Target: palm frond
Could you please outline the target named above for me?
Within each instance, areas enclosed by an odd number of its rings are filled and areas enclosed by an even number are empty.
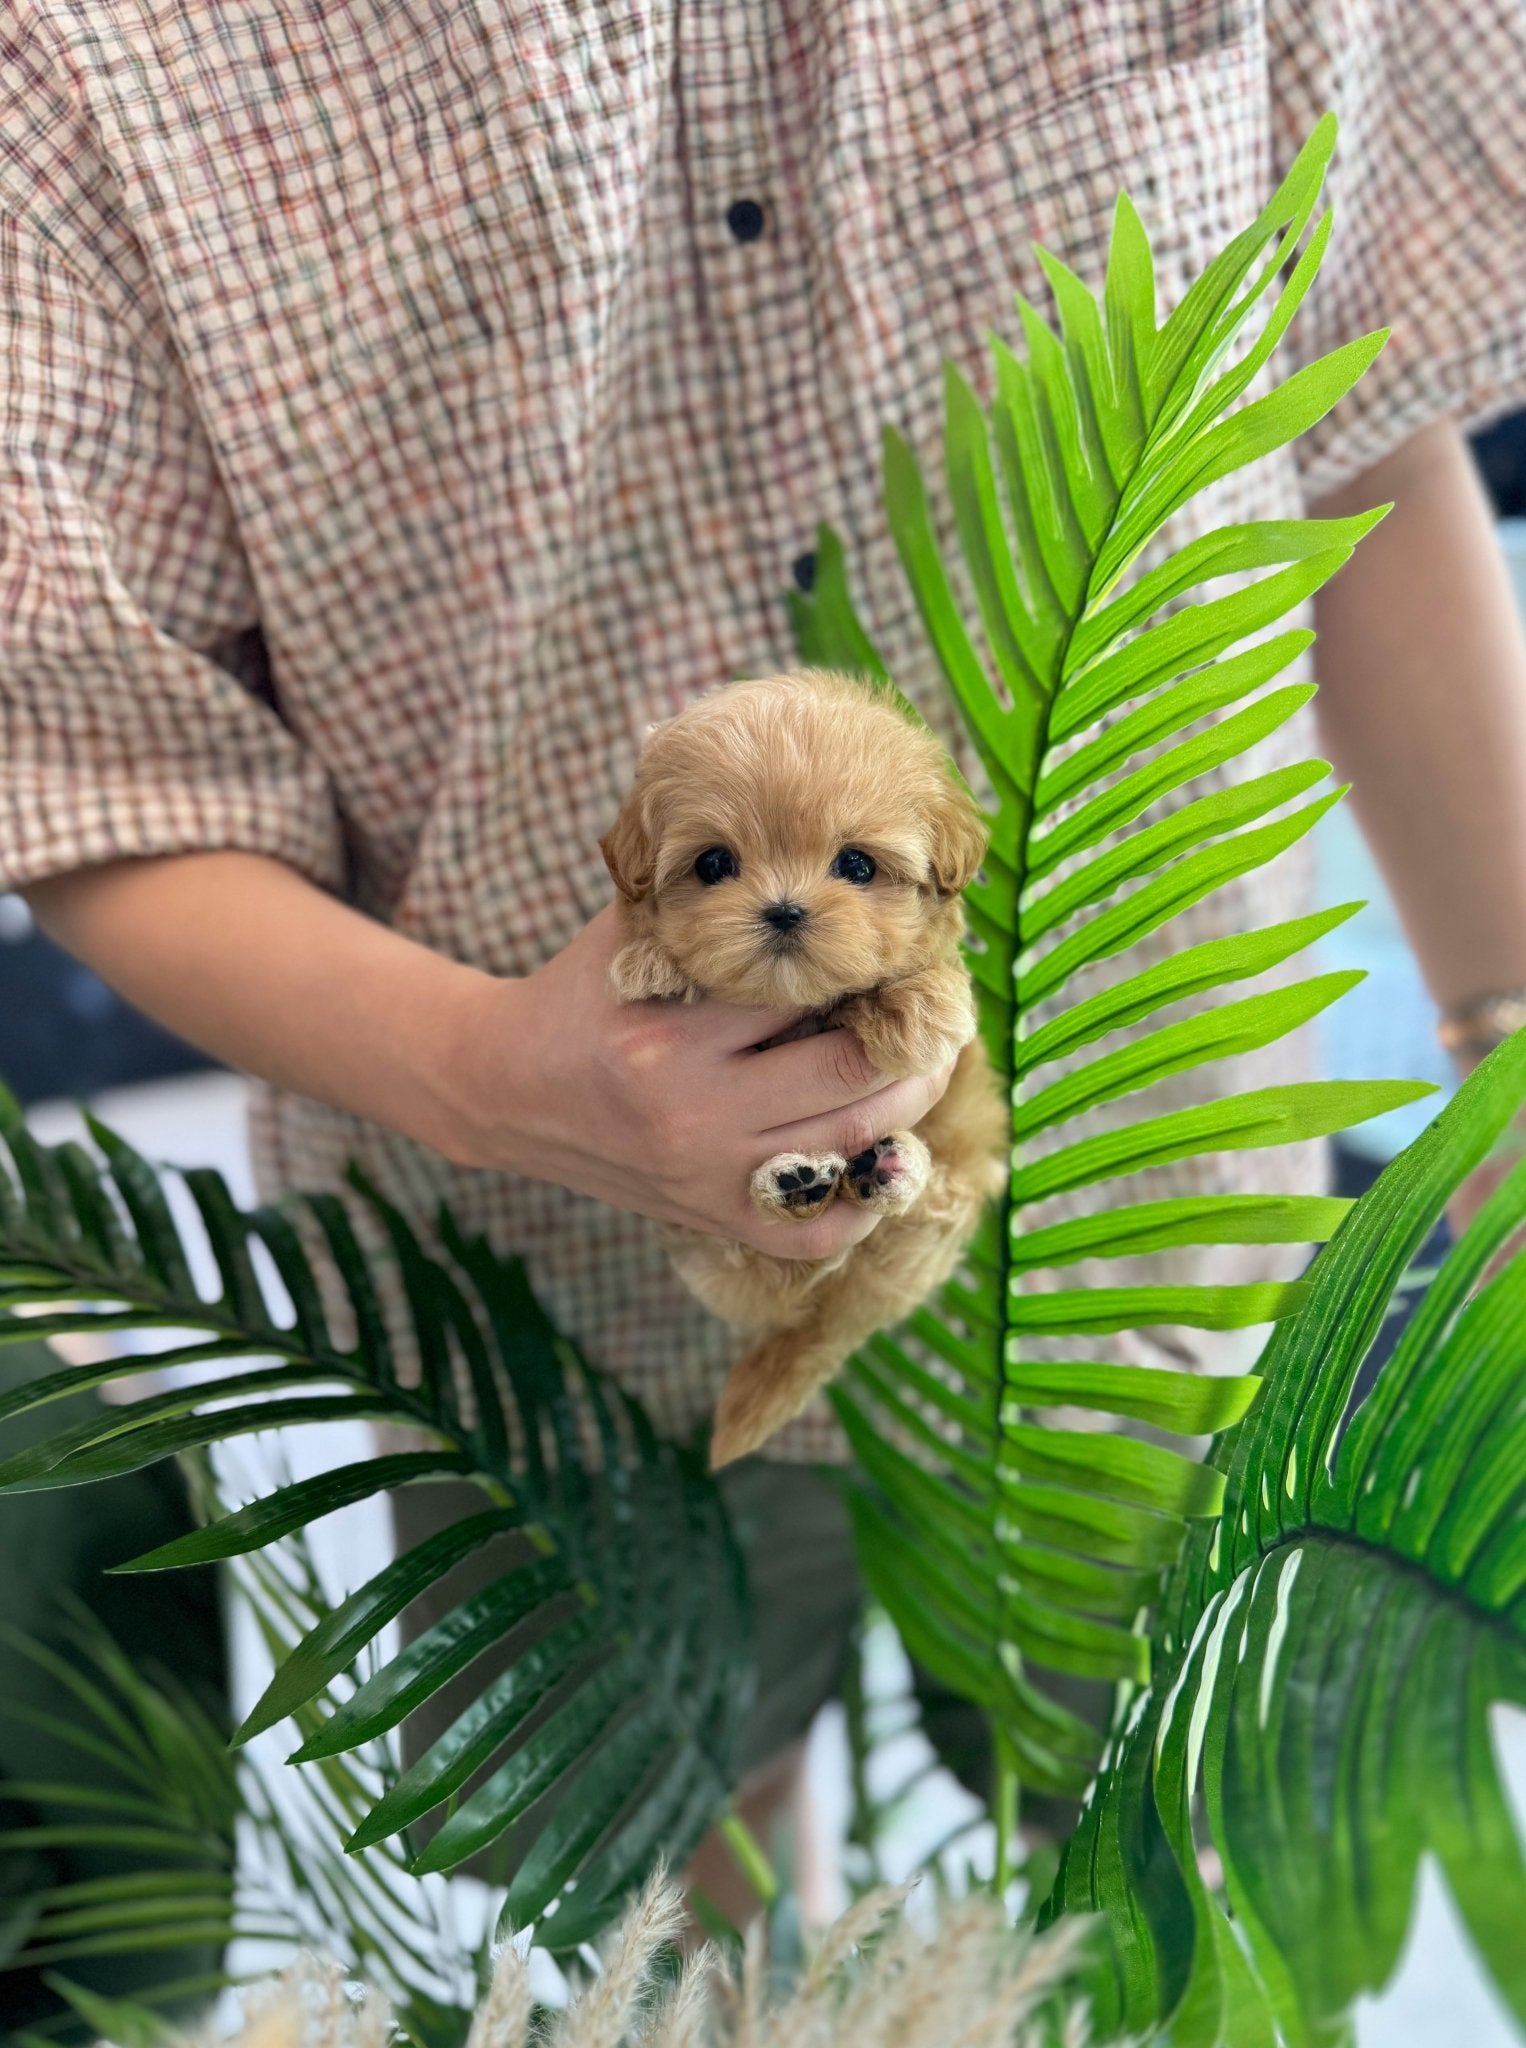
[[[438,1874],[416,1875],[410,1868],[412,1849],[407,1835],[391,1836],[347,1855],[343,1843],[396,1784],[400,1772],[389,1742],[380,1739],[283,1770],[268,1741],[258,1737],[239,1751],[240,1787],[247,1823],[240,1873],[242,1902],[262,1911],[283,1903],[294,1928],[277,1962],[287,1962],[295,1948],[328,1956],[386,1993],[408,2038],[422,2043],[460,2041],[478,1981],[493,1905],[474,1915]],[[329,1609],[305,1532],[230,1564],[230,1597],[251,1616],[273,1663],[279,1666]],[[319,1733],[335,1701],[327,1694],[295,1712],[294,1729],[305,1741]]]
[[[215,1173],[184,1175],[219,1273],[211,1299],[197,1295],[189,1254],[157,1173],[113,1133],[92,1122],[99,1159],[79,1145],[40,1145],[8,1101],[0,1104],[0,1342],[117,1330],[174,1330],[186,1342],[46,1375],[0,1398],[0,1420],[83,1389],[176,1365],[206,1368],[190,1380],[111,1408],[0,1461],[0,1489],[21,1490],[77,1484],[292,1423],[375,1422],[407,1430],[407,1447],[275,1491],[122,1568],[157,1571],[252,1554],[345,1504],[448,1475],[479,1487],[483,1505],[391,1562],[301,1633],[235,1739],[244,1741],[323,1699],[400,1613],[466,1557],[493,1545],[499,1575],[365,1677],[301,1742],[300,1760],[337,1757],[386,1736],[482,1653],[505,1641],[520,1654],[349,1829],[352,1851],[403,1833],[449,1802],[450,1813],[410,1863],[418,1873],[449,1870],[514,1827],[508,1909],[518,1923],[541,1922],[544,1943],[576,1946],[601,1928],[660,1853],[686,1857],[729,1795],[735,1743],[749,1702],[751,1664],[744,1573],[715,1488],[693,1457],[656,1437],[637,1405],[591,1371],[538,1310],[521,1269],[441,1219],[443,1252],[431,1256],[395,1207],[358,1179],[359,1210],[385,1237],[420,1376],[403,1384],[375,1255],[364,1254],[350,1205],[322,1194],[242,1214]],[[333,1337],[303,1232],[328,1248],[356,1335],[348,1346]],[[255,1248],[268,1255],[291,1310],[279,1319],[256,1268]]]
[[[36,1885],[22,1897],[0,1953],[0,1974],[43,1972],[63,2003],[102,2033],[131,2022],[149,2040],[163,2010],[201,2004],[240,1980],[231,1973],[235,1949],[246,1968],[284,1966],[305,1948],[331,1955],[385,1989],[410,2037],[425,2040],[454,2012],[446,2040],[463,2039],[478,1976],[481,1940],[465,1941],[440,1880],[412,1877],[402,1845],[391,1841],[347,1858],[340,1844],[398,1773],[380,1744],[286,1773],[255,1749],[231,1752],[221,1729],[169,1675],[136,1669],[99,1623],[82,1614],[53,1647],[7,1631],[2,1646],[17,1660],[39,1662],[57,1680],[69,1704],[49,1722],[60,1744],[114,1773],[110,1787],[76,1777],[54,1785],[8,1780],[1,1796],[16,1815],[3,1840],[31,1853],[41,1874],[48,1850],[109,1852],[119,1866],[105,1875]],[[279,1572],[266,1554],[239,1563],[240,1587],[275,1654],[284,1654],[324,1607],[301,1540],[285,1547]],[[132,1958],[142,1978],[129,2000],[108,2000],[72,1979],[78,1964]],[[192,1944],[223,1960],[192,1981],[185,1977],[181,1953]],[[311,1705],[298,1715],[299,1729],[316,1731],[322,1716]],[[0,1726],[19,1709],[0,1683]]]
[[[1150,1642],[1135,1624],[1191,1521],[1218,1509],[1224,1477],[1177,1450],[1028,1420],[1056,1405],[1135,1418],[1186,1436],[1221,1430],[1248,1410],[1257,1382],[1039,1357],[1036,1341],[1176,1326],[1225,1331],[1293,1316],[1305,1300],[1299,1283],[1070,1287],[1033,1280],[1075,1265],[1195,1246],[1319,1244],[1338,1228],[1343,1203],[1294,1194],[1137,1200],[1129,1177],[1169,1162],[1326,1136],[1428,1091],[1411,1083],[1292,1084],[1131,1118],[1127,1099],[1163,1080],[1274,1043],[1321,1012],[1355,977],[1329,974],[1226,1001],[1182,1021],[1157,1021],[1168,1006],[1212,996],[1283,965],[1357,905],[1157,955],[1173,917],[1299,842],[1338,797],[1319,760],[1181,797],[1282,725],[1309,699],[1310,685],[1264,689],[1310,641],[1302,631],[1256,640],[1336,573],[1383,509],[1340,520],[1264,520],[1207,532],[1131,575],[1168,520],[1207,485],[1293,439],[1346,393],[1383,343],[1382,333],[1349,343],[1242,405],[1309,287],[1329,237],[1328,213],[1309,229],[1335,135],[1329,118],[1316,128],[1271,202],[1159,320],[1149,247],[1134,207],[1120,198],[1101,298],[1042,250],[1059,325],[1020,300],[1021,353],[996,340],[989,405],[952,369],[945,389],[944,480],[954,545],[941,545],[929,490],[911,450],[894,431],[884,437],[884,497],[889,527],[925,631],[991,787],[989,854],[966,899],[983,1038],[1013,1101],[1013,1169],[1007,1197],[968,1250],[967,1271],[899,1331],[868,1344],[837,1399],[866,1480],[854,1506],[865,1574],[919,1659],[993,1715],[1006,1774],[1051,1791],[1079,1791],[1097,1762],[1097,1733],[1047,1696],[1034,1671],[1135,1682],[1146,1674]],[[895,687],[849,599],[841,541],[821,534],[814,593],[792,600],[802,653]],[[1035,1205],[1087,1189],[1089,1211],[1046,1222]],[[1226,594],[1180,599],[1229,574],[1242,580]]]
[[[11,1671],[35,1664],[54,1682],[67,1706],[50,1714],[49,1730],[57,1747],[86,1767],[53,1783],[9,1778],[0,1787],[0,1853],[30,1853],[39,1873],[0,1939],[0,1978],[16,1971],[56,1971],[105,1956],[166,1954],[173,1960],[188,1947],[222,1948],[235,1930],[234,1830],[239,1808],[234,1768],[222,1729],[167,1675],[136,1671],[98,1623],[82,1611],[59,1619],[55,1642],[46,1644],[10,1628],[0,1628],[0,1648]],[[108,1857],[115,1867],[96,1875],[50,1882],[46,1858],[54,1850]],[[29,1711],[0,1685],[0,1730]]]
[[[1476,1950],[1512,2011],[1526,2022],[1526,1862],[1494,1750],[1491,1714],[1502,1703],[1526,1707],[1526,1399],[1521,1369],[1526,1318],[1526,1255],[1491,1270],[1526,1216],[1526,1167],[1517,1166],[1451,1252],[1368,1397],[1348,1413],[1358,1371],[1408,1265],[1455,1190],[1518,1111],[1526,1091],[1526,1033],[1490,1056],[1426,1133],[1386,1170],[1315,1265],[1306,1313],[1273,1336],[1264,1359],[1265,1399],[1215,1450],[1226,1493],[1218,1520],[1195,1530],[1159,1604],[1154,1681],[1121,1718],[1106,1770],[1066,1856],[1053,1906],[1107,1914],[1113,1961],[1099,1992],[1103,2016],[1139,2028],[1165,2023],[1182,2048],[1323,2040],[1361,1992],[1379,1989],[1394,1969],[1409,1922],[1421,1856],[1434,1856]],[[1196,1811],[1225,1874],[1221,1899],[1201,1876]]]

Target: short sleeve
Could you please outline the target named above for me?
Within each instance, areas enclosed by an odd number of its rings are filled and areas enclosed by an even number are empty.
[[[1392,328],[1387,346],[1355,390],[1295,446],[1306,494],[1315,498],[1351,480],[1419,429],[1447,414],[1476,427],[1526,401],[1526,7],[1521,0],[1268,0],[1274,145],[1281,169],[1326,109],[1339,119],[1339,140],[1326,191],[1335,211],[1332,243],[1310,297],[1292,328],[1293,356],[1304,361],[1373,328]]]
[[[44,237],[24,222],[0,213],[0,890],[118,857],[228,848],[270,853],[329,887],[343,877],[340,824],[322,764],[261,696],[213,658],[213,651],[256,626],[259,611],[231,509],[172,349],[151,346],[155,323],[114,313],[60,261]]]

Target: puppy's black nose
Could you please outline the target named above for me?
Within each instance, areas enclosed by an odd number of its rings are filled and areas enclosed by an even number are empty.
[[[805,920],[807,913],[804,906],[790,901],[780,901],[765,907],[761,913],[762,920],[779,933],[791,933]]]

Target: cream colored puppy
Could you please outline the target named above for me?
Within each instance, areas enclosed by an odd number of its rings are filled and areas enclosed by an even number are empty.
[[[865,1337],[907,1314],[950,1274],[987,1198],[1002,1185],[1008,1147],[1004,1104],[977,1037],[971,984],[960,953],[961,894],[984,854],[985,830],[935,738],[859,683],[821,671],[734,684],[707,694],[649,735],[633,787],[601,849],[620,893],[625,940],[609,969],[619,1000],[711,997],[735,1005],[800,1011],[794,1034],[846,1025],[887,1079],[930,1074],[958,1055],[950,1086],[915,1132],[888,1132],[858,1157],[778,1155],[753,1174],[752,1199],[765,1213],[802,1218],[841,1198],[880,1210],[884,1221],[860,1244],[817,1263],[781,1258],[712,1235],[670,1230],[673,1264],[690,1291],[722,1318],[759,1336],[728,1377],[717,1412],[711,1462],[717,1467],[754,1450],[799,1410]]]

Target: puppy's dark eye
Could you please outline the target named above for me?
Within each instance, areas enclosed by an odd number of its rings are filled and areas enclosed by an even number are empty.
[[[711,886],[725,879],[735,877],[739,871],[739,865],[733,853],[725,846],[716,846],[707,849],[698,856],[694,864],[694,872],[701,885]]]
[[[868,885],[873,879],[877,870],[873,858],[857,848],[847,847],[840,851],[832,864],[831,873],[835,876],[857,885]]]

